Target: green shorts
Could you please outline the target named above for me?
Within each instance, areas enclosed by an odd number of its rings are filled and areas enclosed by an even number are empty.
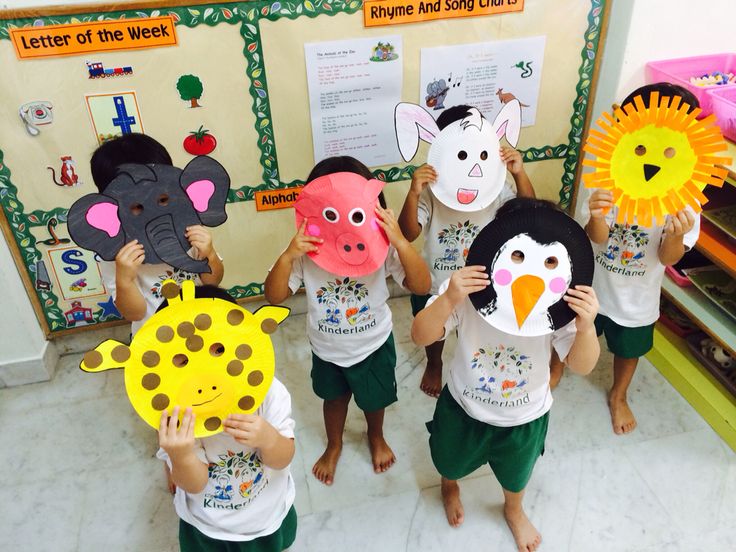
[[[432,460],[439,473],[447,479],[457,480],[473,472],[484,464],[488,463],[502,487],[511,492],[520,492],[526,487],[537,459],[544,451],[544,446],[548,425],[549,413],[525,424],[509,427],[499,427],[484,423],[469,416],[455,400],[445,385],[438,399],[432,421],[427,423],[430,434],[429,442]]]
[[[419,295],[411,294],[410,299],[412,311],[413,316],[416,316],[420,311],[424,309],[428,301],[432,296],[431,294],[425,295]]]
[[[248,541],[226,541],[210,538],[188,523],[180,519],[179,533],[180,552],[281,552],[291,546],[295,540],[297,527],[297,516],[294,506],[292,506],[280,526],[274,533]]]
[[[396,356],[393,334],[390,334],[384,344],[363,360],[349,367],[342,367],[333,363],[323,360],[313,353],[311,374],[313,389],[316,395],[324,400],[336,400],[351,391],[358,407],[365,412],[371,412],[380,410],[397,401],[397,385],[395,376]]]
[[[598,336],[604,334],[608,348],[616,356],[629,359],[642,357],[652,349],[653,343],[654,324],[638,327],[625,327],[618,324],[606,316],[598,313],[595,320],[596,331]]]

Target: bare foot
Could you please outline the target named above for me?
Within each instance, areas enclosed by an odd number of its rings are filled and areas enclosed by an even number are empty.
[[[519,552],[532,552],[538,549],[541,542],[541,536],[531,522],[522,508],[512,510],[504,507],[504,516],[509,527],[514,537]]]
[[[369,446],[375,473],[382,473],[386,471],[395,463],[396,459],[392,450],[382,436],[371,438],[369,435]]]
[[[464,509],[460,497],[460,490],[457,481],[450,480],[443,478],[441,485],[441,492],[443,504],[448,522],[453,527],[458,527],[464,522]]]
[[[428,361],[420,384],[420,389],[429,396],[435,398],[439,397],[442,387],[442,363],[429,363]]]
[[[332,485],[333,482],[337,464],[342,450],[342,444],[332,446],[328,444],[327,448],[321,457],[317,460],[312,469],[312,473],[318,480],[327,485]]]
[[[614,397],[613,395],[609,394],[608,400],[613,429],[616,434],[627,434],[631,432],[636,428],[637,424],[636,420],[629,406],[625,397],[621,398]]]

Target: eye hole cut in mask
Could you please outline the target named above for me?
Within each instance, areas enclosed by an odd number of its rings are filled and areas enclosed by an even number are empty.
[[[436,169],[439,178],[431,186],[431,190],[437,199],[451,209],[466,212],[479,211],[489,206],[498,196],[505,183],[506,169],[499,155],[500,139],[504,136],[513,147],[517,145],[521,124],[521,108],[518,100],[512,100],[503,106],[493,122],[489,121],[475,108],[470,108],[464,118],[448,125],[440,131],[431,114],[418,105],[402,103],[395,108],[395,125],[398,145],[403,158],[409,162],[417,153],[419,140],[424,140],[431,144],[426,161]]]
[[[641,96],[635,96],[633,103],[615,110],[614,116],[604,112],[597,122],[602,131],[592,128],[583,149],[590,156],[582,161],[584,166],[591,167],[595,170],[582,175],[585,187],[611,190],[618,210],[616,222],[647,226],[664,224],[666,215],[673,215],[688,206],[697,214],[709,199],[702,193],[706,185],[721,186],[729,171],[716,165],[731,163],[731,158],[717,154],[728,149],[713,115],[697,121],[701,109],[695,108],[688,114],[689,105],[682,102],[681,96],[660,97],[658,92],[653,92],[647,109]]]
[[[374,179],[368,180],[352,172],[339,172],[320,177],[305,185],[294,205],[297,229],[307,219],[306,233],[324,239],[316,253],[308,253],[309,257],[322,269],[339,276],[359,277],[376,271],[385,261],[388,254],[389,243],[385,234],[378,224],[375,211],[384,182]]]
[[[570,322],[576,316],[562,298],[571,285],[591,285],[594,265],[592,248],[584,230],[568,215],[551,207],[531,207],[515,210],[495,219],[481,230],[471,246],[467,259],[467,265],[486,265],[491,284],[485,289],[470,295],[470,301],[484,320],[500,331],[513,335],[536,336],[548,334]]]
[[[162,412],[180,406],[180,420],[188,406],[195,414],[195,438],[206,437],[222,431],[222,422],[229,413],[254,413],[263,401],[273,381],[275,361],[271,335],[288,315],[289,308],[268,305],[252,313],[233,303],[220,299],[194,297],[195,287],[193,281],[184,281],[181,288],[172,280],[166,280],[161,290],[170,304],[154,314],[135,334],[129,346],[109,339],[84,355],[80,368],[88,372],[98,372],[123,367],[126,391],[131,404],[140,417],[154,429],[158,429]]]

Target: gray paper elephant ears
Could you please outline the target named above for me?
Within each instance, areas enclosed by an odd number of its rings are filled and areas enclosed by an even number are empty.
[[[198,156],[188,163],[180,175],[179,182],[194,206],[202,225],[213,227],[220,225],[227,219],[225,206],[230,188],[230,178],[224,167],[213,158],[206,156]]]

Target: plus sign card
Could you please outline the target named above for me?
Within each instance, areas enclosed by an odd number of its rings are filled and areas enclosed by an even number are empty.
[[[99,144],[114,137],[135,132],[144,133],[138,102],[134,91],[98,94],[89,94],[85,95],[86,104],[97,140]]]

